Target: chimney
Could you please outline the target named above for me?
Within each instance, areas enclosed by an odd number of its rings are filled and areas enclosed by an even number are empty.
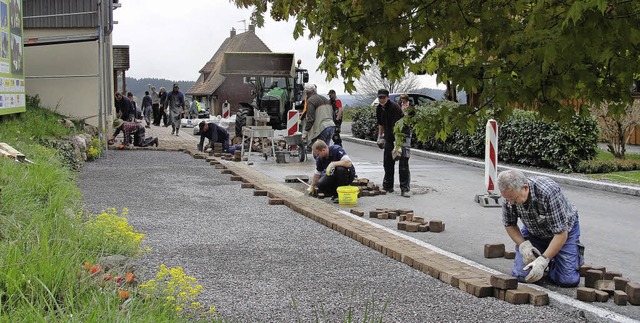
[[[236,35],[236,31],[235,28],[232,27],[230,33],[230,37],[234,37]]]
[[[249,26],[249,31],[256,33],[255,32],[255,25],[251,24]]]

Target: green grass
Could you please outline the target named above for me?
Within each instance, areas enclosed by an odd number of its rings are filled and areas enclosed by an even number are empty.
[[[623,172],[616,172],[601,174],[590,174],[587,176],[598,180],[605,179],[613,182],[640,185],[640,171],[627,171]]]
[[[123,247],[96,230],[88,230],[81,214],[81,193],[76,185],[76,174],[67,168],[56,151],[45,144],[50,140],[70,135],[75,130],[66,128],[57,122],[61,116],[33,105],[33,99],[28,102],[26,113],[19,116],[6,118],[0,125],[0,141],[5,142],[22,152],[36,164],[18,163],[10,159],[0,159],[0,259],[0,322],[56,322],[73,321],[94,322],[141,321],[146,322],[187,321],[162,301],[142,301],[135,295],[125,302],[119,298],[115,287],[100,288],[100,279],[88,277],[80,265],[86,262],[95,263],[96,259],[113,250],[125,255],[136,255],[139,251],[139,245]]]
[[[601,180],[603,179],[618,183],[622,183],[640,185],[640,171],[635,170],[633,171],[624,171],[607,173],[599,174],[589,174],[588,176],[594,179]],[[596,160],[607,161],[616,159],[611,153],[606,151],[600,150],[597,155]],[[625,160],[640,160],[640,154],[634,153],[625,153]]]
[[[615,159],[615,158],[612,153],[603,150],[599,150],[596,159],[601,160],[611,160]],[[634,153],[626,153],[625,155],[625,159],[628,160],[640,160],[640,154]]]

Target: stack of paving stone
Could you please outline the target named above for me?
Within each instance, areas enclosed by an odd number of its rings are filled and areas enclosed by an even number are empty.
[[[251,150],[256,152],[260,152],[270,150],[271,148],[271,140],[267,137],[262,138],[256,137],[254,137],[252,142],[249,142],[245,144],[245,146],[248,150],[249,145],[251,145]]]
[[[233,161],[238,162],[242,161],[242,151],[240,150],[235,150],[233,154]]]
[[[515,259],[515,251],[506,251],[505,249],[505,245],[501,243],[497,243],[493,244],[485,244],[484,247],[484,257],[487,258],[500,258],[504,257],[506,259]]]
[[[215,142],[212,150],[213,156],[217,157],[221,157],[223,152],[222,145],[222,143],[219,143]]]
[[[369,218],[386,219],[398,219],[397,229],[402,231],[413,232],[442,232],[445,228],[445,224],[439,220],[426,221],[424,217],[415,216],[412,209],[400,209],[376,208],[375,210],[369,211]],[[364,216],[365,212],[359,209],[351,209],[350,213],[359,216]]]
[[[627,302],[633,305],[640,305],[640,283],[631,282],[628,278],[624,278],[620,272],[607,272],[606,267],[600,266],[591,266],[585,265],[580,268],[580,274],[584,278],[584,287],[577,288],[577,299],[586,302],[607,302],[612,295],[615,304],[625,306]]]
[[[441,232],[445,230],[445,223],[439,220],[434,220],[426,221],[423,217],[415,216],[412,212],[399,216],[397,227],[398,230],[410,232],[433,232],[437,233]]]
[[[352,186],[356,186],[359,188],[359,192],[358,197],[371,196],[381,195],[385,195],[386,191],[383,190],[377,185],[373,182],[369,181],[369,179],[365,178],[356,178],[351,184]]]

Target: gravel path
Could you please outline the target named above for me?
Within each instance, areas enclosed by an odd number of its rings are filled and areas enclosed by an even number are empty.
[[[362,321],[366,309],[387,322],[437,322],[474,321],[569,322],[580,320],[576,312],[551,306],[512,305],[492,298],[481,299],[447,285],[358,243],[283,206],[269,206],[266,197],[254,197],[252,189],[241,189],[239,183],[229,181],[229,175],[223,175],[203,161],[194,159],[184,153],[144,151],[112,151],[108,157],[86,165],[78,178],[88,209],[95,213],[108,207],[129,208],[129,222],[138,230],[147,235],[146,243],[153,251],[141,258],[139,271],[148,278],[160,264],[183,267],[187,275],[195,277],[204,288],[201,299],[204,304],[216,306],[223,317],[233,322],[276,322],[309,321],[332,322],[342,321],[351,309],[355,321]]]

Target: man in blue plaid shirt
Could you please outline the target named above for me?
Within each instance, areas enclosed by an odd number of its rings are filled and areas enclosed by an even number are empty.
[[[567,287],[577,286],[580,280],[579,267],[584,263],[583,254],[584,246],[579,242],[580,232],[577,208],[568,201],[557,183],[547,177],[539,176],[527,178],[522,172],[515,170],[508,170],[500,173],[498,177],[498,187],[505,201],[502,206],[503,223],[509,236],[516,244],[516,255],[512,276],[516,277],[521,281],[531,283],[539,281],[544,275],[545,269],[549,268],[549,279],[554,283],[560,286]],[[521,229],[517,225],[518,218],[522,221],[523,225]]]

